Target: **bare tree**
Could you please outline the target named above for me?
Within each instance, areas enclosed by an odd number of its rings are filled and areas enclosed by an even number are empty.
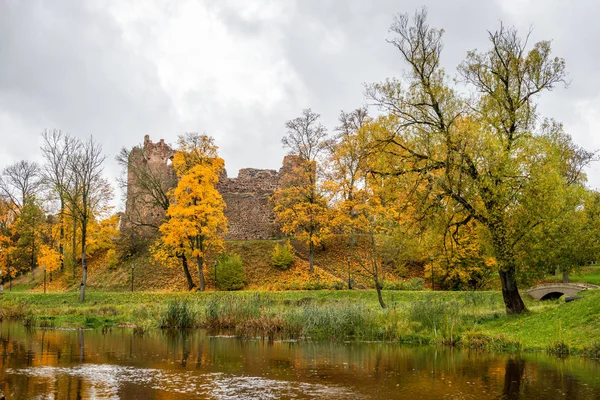
[[[59,241],[58,245],[61,261],[61,272],[64,268],[64,242],[65,236],[64,219],[67,209],[72,209],[67,202],[67,196],[65,192],[69,187],[72,180],[73,176],[69,167],[69,157],[77,148],[79,144],[75,139],[59,130],[45,130],[42,134],[44,142],[41,148],[43,154],[46,161],[41,171],[42,179],[44,184],[49,190],[54,195],[58,198],[60,206],[59,211]],[[76,234],[76,229],[73,229],[74,244],[73,247],[73,254],[75,254]]]
[[[90,137],[85,143],[77,141],[75,151],[70,154],[67,159],[67,167],[69,171],[70,178],[61,189],[68,203],[72,207],[73,215],[81,227],[81,259],[82,279],[80,287],[80,302],[85,301],[85,291],[87,279],[87,262],[86,258],[87,244],[87,233],[88,223],[93,217],[112,197],[112,191],[110,185],[102,176],[103,169],[102,165],[106,158],[102,153],[102,147]]]
[[[320,114],[314,113],[310,108],[302,110],[302,116],[286,122],[287,134],[282,140],[282,144],[289,149],[291,153],[298,155],[303,159],[309,161],[316,161],[319,154],[325,147],[325,140],[327,136],[327,129],[319,122]]]
[[[349,112],[341,111],[339,118],[338,118],[340,125],[335,128],[336,134],[333,140],[327,141],[328,159],[329,168],[326,173],[326,180],[337,183],[335,198],[338,201],[345,201],[352,202],[354,199],[355,192],[359,190],[359,186],[364,184],[364,180],[367,174],[365,164],[368,155],[369,149],[366,143],[365,135],[361,135],[361,129],[372,120],[369,116],[366,108],[359,108]],[[349,213],[353,212],[350,208]]]
[[[0,192],[18,209],[22,208],[28,198],[34,195],[38,192],[41,183],[40,176],[40,166],[36,163],[23,160],[15,163],[4,168],[0,177]]]

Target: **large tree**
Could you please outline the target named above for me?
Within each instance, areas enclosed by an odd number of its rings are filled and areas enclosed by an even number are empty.
[[[8,199],[18,211],[21,209],[29,198],[38,194],[41,185],[40,174],[40,168],[38,163],[22,160],[8,166],[3,169],[0,175],[0,195]]]
[[[71,209],[73,219],[79,226],[81,234],[81,268],[82,274],[79,301],[84,303],[88,271],[87,260],[88,230],[92,218],[102,212],[107,203],[112,197],[112,188],[102,176],[103,164],[106,158],[103,154],[101,145],[91,137],[84,142],[76,140],[72,150],[67,159],[68,178],[63,183],[60,191],[65,197],[67,203]]]
[[[72,209],[67,202],[67,194],[65,191],[70,189],[68,184],[72,176],[69,162],[69,158],[77,148],[78,144],[76,139],[67,134],[65,134],[60,130],[55,129],[53,130],[47,130],[42,133],[43,143],[41,147],[45,162],[41,170],[42,181],[52,196],[58,199],[59,203],[58,221],[59,227],[58,250],[60,257],[60,269],[64,270],[65,228],[66,216],[67,210]],[[73,230],[73,237],[72,254],[76,254],[76,227]],[[73,262],[73,268],[75,268],[75,262]]]
[[[179,138],[179,149],[173,157],[173,166],[179,179],[177,186],[170,193],[170,204],[167,210],[167,219],[160,227],[161,237],[154,249],[155,257],[166,262],[173,256],[181,260],[190,290],[191,276],[188,269],[188,259],[195,259],[199,278],[199,287],[201,291],[205,290],[204,270],[207,256],[212,255],[223,249],[223,236],[227,229],[227,221],[224,214],[225,203],[215,186],[224,167],[224,161],[217,156],[217,148],[211,138],[205,135],[188,134]]]
[[[372,172],[382,174],[409,175],[426,182],[430,201],[445,204],[445,208],[453,211],[449,228],[456,229],[475,221],[487,230],[497,263],[507,313],[519,313],[526,310],[517,288],[517,261],[514,247],[525,235],[556,212],[552,207],[560,193],[559,187],[567,185],[590,155],[576,148],[567,140],[568,150],[562,156],[554,150],[565,143],[563,134],[552,123],[539,127],[535,100],[537,95],[554,88],[556,84],[564,81],[565,65],[563,59],[551,57],[550,42],[542,40],[529,49],[527,37],[522,39],[515,30],[501,26],[499,30],[489,33],[490,49],[484,52],[471,51],[459,69],[465,81],[475,92],[472,97],[461,96],[452,86],[440,63],[442,31],[429,27],[425,10],[416,13],[412,22],[407,14],[398,16],[390,30],[396,35],[390,42],[396,47],[407,66],[406,82],[391,80],[371,86],[368,90],[369,97],[394,119],[394,127],[379,140],[379,150],[394,155],[394,163]]]
[[[290,235],[296,235],[307,243],[309,247],[309,270],[311,274],[314,269],[314,259],[315,245],[319,244],[328,229],[328,212],[327,201],[320,189],[318,181],[318,172],[319,157],[326,148],[327,131],[319,121],[320,115],[309,109],[304,109],[301,116],[286,122],[287,133],[282,140],[284,147],[288,148],[291,154],[297,156],[295,164],[287,171],[281,182],[281,188],[275,192],[272,198],[275,204],[274,208],[277,220],[281,225],[283,232]]]

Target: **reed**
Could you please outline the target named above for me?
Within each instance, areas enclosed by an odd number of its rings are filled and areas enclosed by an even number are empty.
[[[189,329],[194,327],[197,325],[196,314],[188,301],[173,300],[168,303],[160,318],[159,325],[160,329]]]

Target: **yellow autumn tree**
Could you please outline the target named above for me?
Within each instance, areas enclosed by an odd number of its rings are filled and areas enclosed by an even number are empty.
[[[89,232],[88,253],[90,256],[99,251],[105,251],[114,250],[115,244],[118,239],[120,233],[118,227],[120,218],[118,214],[114,214],[102,219],[95,219],[90,222]]]
[[[295,235],[309,245],[309,272],[313,272],[315,247],[329,231],[329,211],[327,201],[322,192],[317,181],[319,170],[318,166],[320,154],[325,150],[327,141],[327,132],[325,128],[319,121],[320,115],[309,109],[304,109],[300,117],[295,118],[286,122],[287,133],[282,139],[282,144],[289,149],[291,154],[296,156],[295,165],[287,171],[282,180],[281,189],[276,191],[272,197],[277,221],[281,226],[282,231],[289,235]]]
[[[223,249],[223,235],[227,229],[227,221],[224,213],[225,203],[215,186],[219,176],[224,166],[223,160],[216,156],[216,148],[211,137],[204,135],[188,134],[179,139],[180,150],[174,155],[173,166],[179,178],[178,185],[170,192],[171,204],[167,211],[167,221],[160,226],[161,237],[158,244],[153,249],[155,258],[162,260],[171,260],[175,257],[181,260],[188,280],[192,278],[186,270],[188,259],[195,259],[200,282],[199,287],[202,292],[205,288],[204,272],[206,257]]]
[[[60,253],[51,247],[43,243],[40,248],[40,252],[38,258],[38,264],[43,268],[45,268],[48,273],[59,270],[61,266],[61,257]]]
[[[16,272],[13,268],[10,267],[10,255],[13,250],[14,252],[14,247],[12,246],[10,237],[2,234],[0,234],[0,283],[15,276]]]
[[[277,222],[281,225],[281,230],[286,234],[295,236],[309,245],[309,270],[311,274],[314,269],[314,249],[329,231],[329,222],[330,217],[327,200],[320,192],[317,187],[315,175],[315,163],[298,158],[298,166],[282,177],[282,188],[276,191],[272,197]]]

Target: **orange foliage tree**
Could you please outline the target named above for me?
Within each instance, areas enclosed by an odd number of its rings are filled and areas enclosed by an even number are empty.
[[[61,260],[62,258],[60,253],[51,247],[45,244],[40,247],[40,253],[38,258],[38,262],[39,266],[45,268],[48,273],[59,270],[61,266]]]
[[[320,115],[313,112],[309,109],[304,109],[301,116],[286,122],[287,134],[282,140],[283,145],[290,150],[290,153],[298,156],[297,165],[282,178],[282,188],[276,191],[272,197],[277,220],[280,224],[284,233],[297,236],[309,245],[309,270],[311,274],[314,270],[314,249],[328,232],[328,222],[329,216],[327,200],[322,193],[317,181],[318,169],[318,158],[325,148],[327,132],[323,125],[319,121]]]
[[[188,280],[188,288],[191,277],[189,271],[185,271],[188,259],[195,259],[200,282],[199,288],[202,292],[205,288],[204,269],[207,256],[223,249],[223,235],[227,229],[227,221],[224,214],[225,203],[215,185],[224,166],[223,160],[216,156],[216,147],[212,139],[205,135],[189,134],[179,139],[180,150],[174,155],[173,166],[179,178],[178,185],[170,192],[171,204],[167,211],[167,221],[160,226],[161,236],[159,242],[153,248],[154,257],[172,266],[173,256],[181,260]]]

